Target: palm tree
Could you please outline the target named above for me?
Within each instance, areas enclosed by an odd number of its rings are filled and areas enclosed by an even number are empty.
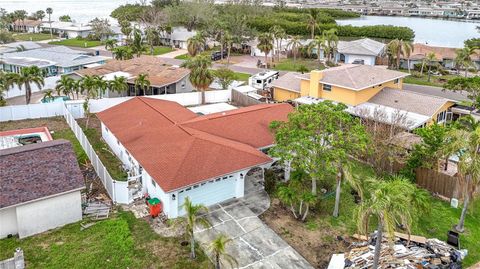
[[[307,29],[309,29],[311,33],[311,39],[314,39],[315,33],[315,29],[317,28],[318,24],[318,10],[316,9],[310,9],[308,14],[307,15]]]
[[[465,77],[467,77],[468,73],[468,68],[474,66],[473,62],[470,55],[474,54],[474,50],[466,46],[465,47],[456,51],[455,63],[457,66],[457,68],[463,67],[465,70]]]
[[[105,49],[108,50],[112,51],[115,48],[116,44],[116,40],[112,39],[108,39],[106,40],[105,41]],[[114,57],[113,53],[112,55],[112,59]]]
[[[86,121],[86,128],[88,128],[89,124],[90,115],[91,115],[89,108],[89,100],[93,98],[95,99],[98,97],[100,90],[99,90],[102,86],[103,82],[100,82],[104,79],[103,78],[95,75],[91,76],[87,75],[81,79],[80,86],[83,95],[84,94],[85,95],[85,99],[83,104],[84,112],[86,116],[87,120]]]
[[[133,33],[133,41],[130,47],[133,53],[136,54],[137,57],[140,57],[143,52],[145,51],[145,46],[144,48],[142,34],[141,30],[134,28]]]
[[[313,52],[314,49],[316,49],[317,53],[317,58],[320,65],[321,61],[321,51],[322,47],[324,47],[326,42],[325,41],[323,34],[322,36],[316,36],[315,39],[312,40],[308,46],[308,52],[309,54]]]
[[[201,54],[190,59],[183,63],[182,66],[190,69],[189,81],[196,89],[201,91],[202,104],[205,104],[205,92],[209,87],[213,81],[215,76],[212,70],[210,70],[212,65],[210,56],[205,54]]]
[[[413,46],[412,42],[402,40],[402,44],[401,49],[403,57],[407,59],[408,72],[411,73],[410,62],[410,58],[411,54],[414,50],[414,46]],[[400,66],[400,62],[401,61],[397,60],[397,65]]]
[[[480,187],[480,154],[479,150],[480,146],[480,127],[476,125],[471,125],[476,127],[474,130],[460,129],[452,129],[449,133],[449,137],[452,139],[454,147],[459,156],[458,171],[464,188],[463,199],[464,197],[464,202],[460,219],[455,229],[460,232],[464,232],[464,224],[469,204],[473,199],[476,192]]]
[[[202,32],[197,32],[197,34],[195,36],[191,37],[187,40],[187,49],[190,56],[195,57],[198,53],[202,51],[205,45],[206,40]]]
[[[128,91],[128,82],[127,84],[128,79],[126,77],[122,76],[114,76],[114,79],[110,81],[109,82],[109,88],[110,90],[118,93],[121,94],[127,91]]]
[[[63,93],[68,96],[71,92],[73,96],[73,85],[74,79],[66,75],[62,75],[60,79],[56,82],[55,91],[56,89],[57,96],[59,96]]]
[[[227,61],[226,65],[228,69],[228,67],[230,62],[230,58],[231,50],[233,42],[233,36],[227,31],[225,33],[223,37],[225,44],[227,48]]]
[[[135,94],[137,97],[137,89],[138,89],[143,91],[143,95],[146,95],[147,91],[150,87],[150,82],[148,79],[148,74],[144,73],[140,73],[135,79]]]
[[[108,83],[104,78],[103,76],[94,75],[94,84],[97,89],[97,95],[93,98],[103,97],[108,87]]]
[[[431,52],[426,55],[426,60],[428,64],[428,79],[427,79],[430,83],[431,75],[431,68],[433,64],[434,61],[436,61],[436,56],[434,52]]]
[[[299,36],[292,36],[291,35],[290,40],[287,45],[292,51],[294,58],[294,63],[296,62],[296,58],[297,58],[298,51],[302,44],[300,40],[301,40],[301,37]]]
[[[410,73],[410,56],[413,51],[413,46],[411,42],[401,40],[397,39],[394,39],[387,44],[387,54],[388,54],[391,66],[395,65],[395,69],[400,69],[400,64],[401,56],[402,56],[407,59],[408,69]]]
[[[198,225],[202,226],[206,228],[211,226],[204,213],[208,212],[208,208],[203,205],[199,204],[197,205],[193,205],[189,197],[186,197],[183,205],[182,206],[185,212],[185,216],[180,219],[185,225],[186,232],[185,234],[190,237],[191,251],[191,258],[194,259],[196,258],[195,249],[194,226]]]
[[[16,84],[21,90],[24,86],[25,88],[26,105],[30,104],[31,96],[32,92],[31,91],[31,83],[35,84],[40,90],[44,85],[44,73],[39,67],[35,66],[31,66],[29,67],[25,67],[20,70],[20,73],[11,74],[10,79],[11,83]]]
[[[146,35],[146,40],[150,48],[150,54],[153,55],[154,55],[154,46],[158,39],[159,35],[159,34],[156,29],[152,27],[148,27],[145,31]]]
[[[265,54],[265,63],[268,68],[268,55],[273,49],[273,36],[269,33],[262,33],[258,36],[258,40],[259,42],[257,46],[259,50]],[[273,55],[272,58],[273,60]]]
[[[44,95],[42,99],[46,101],[52,100],[54,99],[53,94],[53,90],[50,89],[48,90],[44,93]]]
[[[373,266],[374,269],[378,268],[380,254],[381,244],[383,237],[383,232],[386,231],[386,235],[389,240],[393,239],[396,226],[401,224],[410,236],[411,232],[411,227],[414,220],[420,216],[420,214],[426,211],[428,206],[428,195],[422,190],[417,189],[417,187],[407,179],[396,176],[389,180],[370,180],[373,182],[369,196],[365,199],[363,199],[361,204],[357,209],[356,213],[357,219],[357,224],[359,231],[368,236],[369,220],[374,216],[378,221]]]
[[[325,53],[329,52],[328,53],[327,56],[327,60],[330,62],[332,58],[336,61],[335,55],[338,49],[338,43],[339,39],[337,35],[337,29],[333,28],[328,30],[327,30],[322,33],[322,39],[323,37],[325,43],[324,45],[325,49]]]
[[[117,60],[128,60],[133,58],[133,52],[131,48],[127,46],[119,46],[121,47],[116,47],[112,49],[113,57]]]
[[[52,41],[53,39],[53,34],[52,23],[51,16],[53,12],[53,9],[49,7],[46,10],[46,12],[48,15],[50,30],[50,34]]]
[[[271,32],[276,43],[276,49],[275,51],[277,55],[277,61],[280,61],[280,56],[282,41],[285,37],[286,39],[286,33],[284,29],[281,26],[275,25],[270,28],[270,32]]]
[[[229,264],[232,268],[239,264],[238,263],[235,258],[227,253],[226,252],[226,245],[233,239],[228,238],[225,234],[220,234],[212,241],[209,247],[209,249],[212,253],[214,257],[215,263],[215,269],[220,269],[220,260],[221,258]]]
[[[4,93],[7,92],[11,85],[11,82],[8,75],[4,72],[1,69],[0,72],[0,106],[2,106],[6,105],[6,102],[4,98]]]

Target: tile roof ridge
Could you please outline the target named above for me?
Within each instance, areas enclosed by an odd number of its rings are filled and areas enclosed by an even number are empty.
[[[431,95],[429,94],[412,91],[408,91],[403,89],[399,89],[388,87],[386,87],[381,90],[383,91],[385,89],[392,90],[396,90],[402,93],[406,93],[411,94],[429,97],[437,99],[441,99],[447,101],[453,101],[451,99],[439,96]]]
[[[356,82],[353,78],[349,71],[352,68],[354,68],[358,66],[354,66],[350,68],[345,68],[346,74],[347,72],[348,77],[354,86],[355,89],[358,89],[359,88]]]
[[[183,124],[187,124],[195,122],[206,121],[211,120],[209,119],[214,119],[226,117],[247,113],[254,111],[257,111],[271,108],[271,107],[283,105],[285,103],[275,103],[271,104],[260,104],[252,106],[239,108],[240,109],[235,109],[233,110],[214,113],[208,115],[204,115],[185,121],[180,123],[180,125]]]

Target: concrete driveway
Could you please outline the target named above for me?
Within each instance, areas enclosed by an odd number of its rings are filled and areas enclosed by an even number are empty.
[[[208,216],[213,226],[207,229],[196,229],[195,234],[196,238],[203,248],[207,250],[209,244],[217,235],[221,233],[225,234],[233,240],[227,244],[227,253],[235,257],[238,263],[238,268],[313,268],[303,257],[267,226],[257,216],[264,212],[270,205],[270,200],[267,194],[263,189],[259,175],[247,176],[245,189],[246,195],[240,199],[234,199],[211,207]],[[229,268],[228,264],[224,264],[225,268]]]

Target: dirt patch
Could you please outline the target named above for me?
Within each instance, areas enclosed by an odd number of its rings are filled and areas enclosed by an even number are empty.
[[[54,132],[59,131],[66,129],[70,129],[64,118],[59,116],[60,117],[56,117],[37,119],[29,119],[16,121],[12,121],[2,122],[0,125],[0,131],[1,131],[30,128],[43,127],[47,127],[49,130]]]
[[[277,199],[272,199],[271,207],[263,214],[260,217],[265,223],[288,243],[306,259],[311,264],[316,268],[327,268],[332,254],[337,253],[342,253],[348,250],[348,244],[337,238],[341,238],[345,235],[331,228],[328,224],[312,221],[303,223],[293,218],[291,212],[284,208]]]

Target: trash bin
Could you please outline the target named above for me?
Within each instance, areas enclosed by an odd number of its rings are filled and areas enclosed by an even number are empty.
[[[162,206],[161,201],[157,198],[152,198],[147,201],[148,207],[149,205],[150,215],[153,217],[157,217],[162,211]]]
[[[458,248],[456,249],[460,248],[459,233],[458,233],[454,231],[450,230],[447,235],[448,236],[447,243],[452,246]]]

